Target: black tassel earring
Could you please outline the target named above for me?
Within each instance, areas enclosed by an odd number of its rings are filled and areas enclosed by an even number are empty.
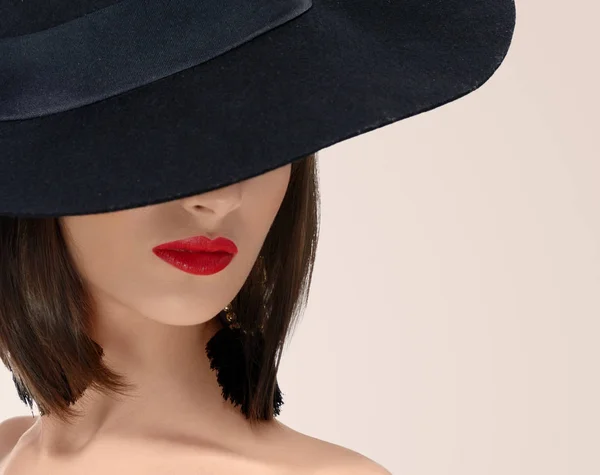
[[[222,394],[225,400],[230,400],[236,406],[241,406],[242,413],[248,418],[250,398],[246,386],[246,377],[249,382],[251,392],[256,388],[260,369],[257,362],[261,359],[264,351],[264,337],[260,331],[252,332],[242,329],[230,305],[224,308],[226,325],[215,334],[206,345],[206,352],[211,362],[211,369],[216,370],[218,383],[222,389]],[[244,342],[247,337],[251,339],[253,354],[249,375],[246,374],[246,360],[244,352]],[[283,402],[282,394],[277,382],[274,397],[274,416],[278,416]]]
[[[35,417],[33,411],[33,405],[34,401],[32,396],[27,387],[22,380],[16,373],[13,369],[11,364],[8,362],[8,368],[12,375],[12,379],[18,394],[20,400],[24,403],[29,407],[31,411],[32,417]],[[43,413],[40,415],[44,415]]]

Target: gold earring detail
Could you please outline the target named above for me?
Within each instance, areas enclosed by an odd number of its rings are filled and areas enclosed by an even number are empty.
[[[232,308],[231,304],[228,304],[224,309],[225,313],[225,317],[229,328],[236,329],[241,329],[241,327],[238,321],[235,313]]]

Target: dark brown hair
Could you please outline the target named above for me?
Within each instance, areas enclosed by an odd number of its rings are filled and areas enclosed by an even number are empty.
[[[103,350],[89,335],[94,304],[67,251],[58,218],[25,218],[0,216],[0,358],[12,373],[19,396],[31,409],[34,400],[42,415],[55,414],[61,421],[69,423],[80,414],[70,407],[89,386],[106,395],[110,393],[125,395],[133,386],[121,375],[112,371],[102,360]],[[281,206],[265,240],[260,255],[245,283],[231,305],[242,327],[262,327],[265,343],[258,385],[249,397],[249,419],[251,424],[273,418],[276,376],[284,343],[306,304],[311,281],[319,230],[320,207],[315,153],[292,163],[290,181]],[[246,361],[253,357],[246,353]]]

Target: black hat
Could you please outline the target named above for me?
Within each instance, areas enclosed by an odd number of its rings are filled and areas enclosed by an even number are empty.
[[[216,189],[270,171],[349,138],[444,105],[479,88],[494,74],[508,52],[515,25],[514,0],[29,0],[22,2],[0,0],[0,215],[42,217],[109,212],[168,201]]]

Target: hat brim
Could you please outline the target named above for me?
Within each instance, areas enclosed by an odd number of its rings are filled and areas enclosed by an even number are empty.
[[[460,98],[482,86],[492,76],[507,55],[515,27],[514,0],[448,0],[444,1],[404,0],[314,0],[312,8],[301,16],[209,61],[122,94],[72,110],[32,119],[0,122],[0,215],[44,217],[110,212],[165,202],[205,192],[257,176],[347,139],[433,109]]]

